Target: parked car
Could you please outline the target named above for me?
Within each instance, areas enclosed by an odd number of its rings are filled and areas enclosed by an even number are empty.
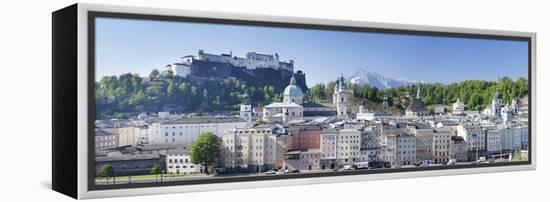
[[[344,165],[343,167],[338,170],[338,171],[342,171],[351,170],[353,169],[353,166],[351,165]]]
[[[264,173],[267,175],[279,174],[276,172],[278,171],[271,170],[268,171]]]
[[[456,159],[451,159],[445,164],[448,165],[455,165],[456,163]]]

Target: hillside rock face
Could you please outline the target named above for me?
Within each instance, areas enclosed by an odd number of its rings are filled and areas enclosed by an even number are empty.
[[[222,80],[232,77],[245,82],[249,85],[258,86],[273,86],[277,92],[281,92],[289,83],[292,76],[293,72],[285,69],[259,68],[253,69],[247,69],[243,67],[239,67],[226,63],[203,61],[194,61],[191,67],[191,77],[208,79],[213,80],[219,79]],[[298,70],[294,74],[297,84],[305,93],[309,90],[306,84],[306,77],[304,72]]]

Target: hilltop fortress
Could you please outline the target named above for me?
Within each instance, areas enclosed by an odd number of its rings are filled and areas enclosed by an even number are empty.
[[[225,68],[233,67],[242,69],[251,70],[263,68],[267,68],[275,70],[284,70],[292,72],[294,71],[294,61],[289,59],[289,62],[284,61],[280,61],[279,55],[276,52],[274,55],[262,54],[254,52],[248,52],[245,58],[233,56],[231,52],[228,54],[215,55],[215,54],[206,53],[202,50],[199,50],[197,56],[191,55],[185,56],[181,58],[181,62],[168,65],[167,68],[171,69],[176,76],[185,77],[196,74],[201,72],[202,69],[212,69],[212,71],[219,73],[213,75],[222,75],[225,73],[230,73]]]
[[[183,78],[206,79],[212,80],[221,79],[234,78],[248,80],[252,79],[259,80],[265,80],[264,77],[268,76],[284,82],[273,85],[277,88],[284,88],[294,74],[297,85],[301,87],[304,91],[308,91],[305,78],[305,73],[299,70],[294,72],[294,60],[282,61],[277,53],[273,55],[253,52],[248,52],[245,58],[234,56],[231,51],[228,55],[223,53],[219,55],[208,53],[199,49],[197,55],[189,55],[181,57],[181,61],[171,64],[166,65],[166,69],[172,71],[174,75]]]

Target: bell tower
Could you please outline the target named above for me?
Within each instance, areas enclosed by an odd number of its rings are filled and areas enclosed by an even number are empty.
[[[338,118],[346,118],[348,117],[347,110],[347,99],[345,89],[344,77],[342,76],[338,79],[337,83],[337,87],[334,89],[338,89],[337,90],[335,93],[336,103],[337,113]]]

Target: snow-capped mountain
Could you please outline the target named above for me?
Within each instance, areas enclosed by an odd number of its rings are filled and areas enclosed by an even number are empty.
[[[414,80],[410,80],[403,78],[394,79],[385,77],[377,73],[373,72],[368,72],[361,68],[353,74],[348,78],[348,82],[362,85],[367,84],[373,87],[380,89],[394,88],[403,86],[410,85],[417,83],[430,83],[425,81]]]

